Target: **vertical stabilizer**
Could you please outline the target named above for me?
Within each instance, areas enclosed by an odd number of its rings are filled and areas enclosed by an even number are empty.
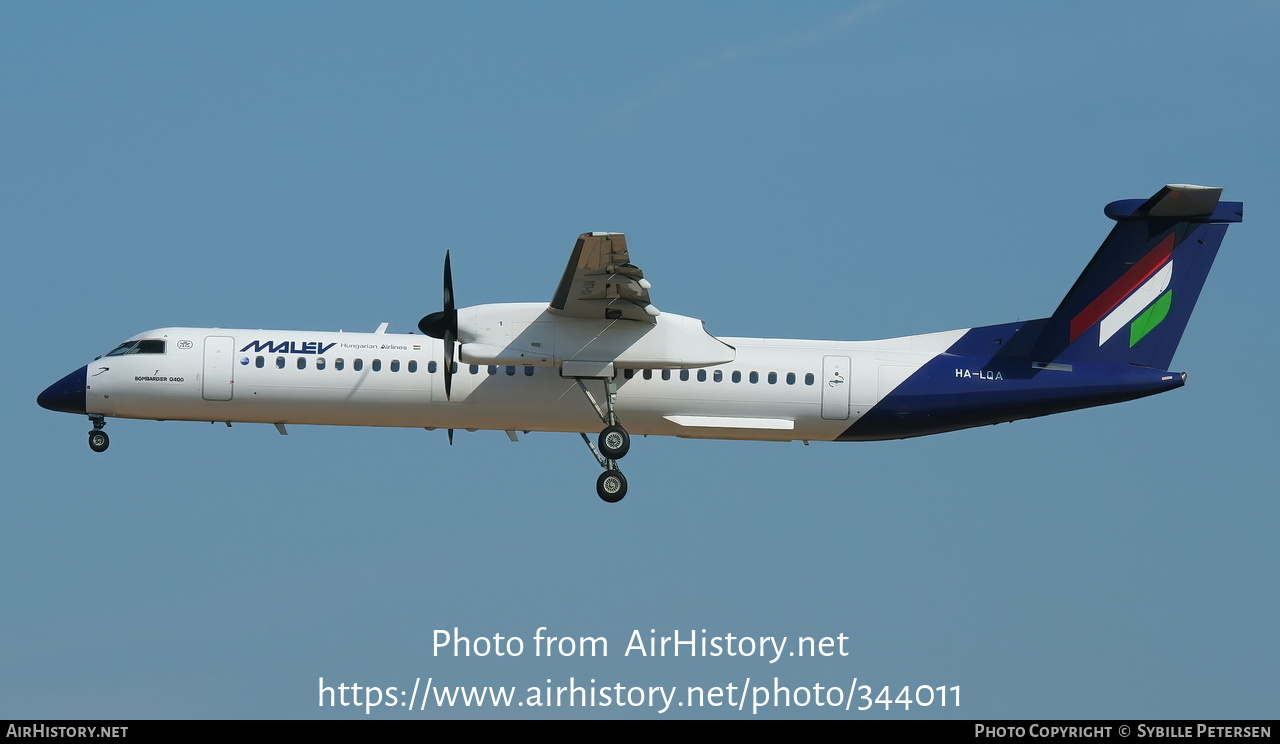
[[[1117,224],[1046,324],[1035,344],[1031,359],[1038,362],[1069,362],[1125,363],[1167,370],[1229,224],[1242,221],[1243,205],[1239,202],[1219,202],[1221,188],[1179,184],[1168,185],[1149,199],[1111,202],[1104,211]]]

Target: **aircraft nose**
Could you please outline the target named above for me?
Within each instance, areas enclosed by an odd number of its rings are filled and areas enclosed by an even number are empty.
[[[37,398],[37,402],[41,407],[55,411],[82,414],[86,414],[86,395],[87,365],[67,375],[44,390]]]

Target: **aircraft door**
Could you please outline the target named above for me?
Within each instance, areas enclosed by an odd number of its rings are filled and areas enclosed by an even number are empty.
[[[823,375],[820,381],[822,392],[821,415],[823,419],[834,420],[844,420],[849,418],[850,384],[850,358],[842,356],[823,356]]]
[[[202,382],[204,399],[218,401],[231,400],[233,395],[234,356],[234,338],[224,336],[210,336],[205,338]]]

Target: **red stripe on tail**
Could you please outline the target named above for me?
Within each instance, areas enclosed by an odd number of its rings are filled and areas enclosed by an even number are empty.
[[[1108,288],[1070,321],[1070,341],[1074,342],[1086,330],[1099,321],[1160,268],[1171,255],[1174,245],[1174,237],[1171,233]]]

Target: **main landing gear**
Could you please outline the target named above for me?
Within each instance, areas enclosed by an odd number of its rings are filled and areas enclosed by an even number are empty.
[[[90,449],[95,452],[104,452],[109,446],[110,441],[107,434],[104,430],[105,422],[105,418],[100,415],[89,415],[93,428],[88,434],[88,441]]]
[[[617,503],[627,494],[627,480],[618,468],[617,461],[627,454],[630,444],[629,434],[619,423],[615,408],[617,392],[613,378],[604,378],[605,394],[605,408],[603,411],[584,382],[584,378],[574,378],[605,425],[597,440],[598,448],[592,444],[586,433],[580,434],[588,448],[604,470],[597,480],[596,487],[598,496],[607,503]]]

